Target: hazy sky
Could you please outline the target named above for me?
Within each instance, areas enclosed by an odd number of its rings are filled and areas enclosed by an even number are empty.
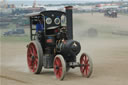
[[[120,0],[35,0],[38,2],[36,3],[45,4],[54,4],[67,3],[76,3],[89,2],[95,2],[99,1],[97,2],[104,1],[122,1]],[[34,0],[5,0],[9,3],[10,3],[18,5],[22,4],[22,3],[30,5],[31,3],[32,5]],[[122,0],[124,1],[128,1],[128,0]],[[0,1],[4,1],[2,0],[0,0]]]
[[[91,2],[98,1],[122,1],[120,0],[35,0],[38,1],[78,1],[76,2],[81,1],[87,1]],[[35,1],[33,0],[5,0],[8,1]],[[128,1],[128,0],[124,0],[124,1]],[[3,0],[0,0],[1,1]]]

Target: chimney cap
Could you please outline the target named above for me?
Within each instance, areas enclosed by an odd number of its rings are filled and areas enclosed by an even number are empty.
[[[66,6],[65,9],[72,9],[74,7],[72,6]]]

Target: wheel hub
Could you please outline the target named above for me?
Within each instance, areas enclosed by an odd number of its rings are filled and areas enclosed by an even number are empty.
[[[59,70],[59,66],[56,66],[56,70]]]
[[[31,59],[34,60],[36,58],[33,56],[31,56]]]

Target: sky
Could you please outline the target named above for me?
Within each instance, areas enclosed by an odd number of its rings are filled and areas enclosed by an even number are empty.
[[[88,1],[92,2],[97,1],[122,1],[120,0],[35,0],[38,1]],[[33,0],[6,0],[9,1],[35,1]],[[128,0],[124,0],[124,1],[128,1]],[[0,1],[1,1],[2,0],[0,0]]]
[[[89,2],[97,2],[98,1],[99,2],[104,1],[108,2],[109,1],[122,1],[120,0],[36,0],[38,2],[36,3],[45,4],[54,4],[67,3],[76,3]],[[6,0],[7,2],[13,4],[17,4],[18,5],[23,3],[24,4],[30,4],[28,5],[33,4],[33,2],[34,0]],[[122,0],[124,1],[128,1],[128,0]],[[1,1],[3,0],[0,0]]]
[[[89,2],[102,1],[122,1],[120,0],[35,0],[38,1],[52,1],[52,2],[54,1],[57,2],[55,1],[62,2],[66,1],[64,2],[69,1],[75,2],[73,1],[80,2],[84,1],[85,3],[85,1]],[[19,2],[24,1],[35,1],[33,0],[5,0],[8,1],[21,1]],[[128,0],[124,0],[124,1],[128,1]],[[1,1],[3,0],[0,0]]]

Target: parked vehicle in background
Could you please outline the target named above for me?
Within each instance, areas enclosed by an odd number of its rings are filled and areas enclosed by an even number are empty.
[[[11,30],[4,33],[3,35],[6,36],[18,35],[25,34],[25,33],[24,29],[14,29],[16,30]]]
[[[104,12],[104,16],[112,17],[113,18],[117,18],[117,10],[112,8],[108,8],[110,9],[106,9]]]

